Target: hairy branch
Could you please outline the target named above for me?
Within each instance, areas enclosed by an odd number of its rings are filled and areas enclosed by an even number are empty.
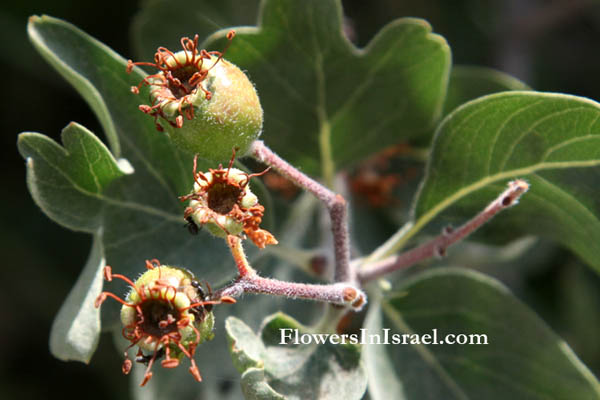
[[[336,265],[334,278],[336,282],[347,282],[354,283],[356,280],[356,275],[354,271],[350,266],[350,252],[348,226],[347,205],[345,199],[340,195],[335,193],[313,179],[304,174],[281,158],[271,150],[262,141],[256,140],[251,147],[251,154],[258,160],[271,167],[299,187],[307,190],[324,203],[329,211],[334,239],[334,245],[335,261]]]
[[[227,237],[227,242],[238,267],[239,275],[237,279],[229,285],[215,292],[213,297],[218,298],[225,296],[238,297],[244,293],[266,294],[320,301],[351,307],[358,312],[366,303],[366,296],[360,289],[350,284],[341,282],[327,285],[295,283],[260,277],[249,264],[243,250],[240,238],[231,235]]]
[[[358,279],[362,283],[378,278],[384,275],[413,265],[426,259],[436,256],[440,257],[445,255],[447,248],[453,244],[463,239],[484,224],[501,211],[517,203],[520,196],[528,190],[529,186],[524,180],[519,179],[514,181],[509,182],[509,187],[481,212],[476,216],[457,229],[446,228],[442,234],[422,245],[410,250],[396,256],[390,257],[369,265],[365,269],[358,271]]]

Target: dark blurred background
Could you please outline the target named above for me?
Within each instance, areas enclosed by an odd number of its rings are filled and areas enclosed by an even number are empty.
[[[129,23],[144,1],[107,0],[100,2],[31,0],[26,2],[4,2],[0,7],[0,65],[1,81],[0,120],[2,124],[2,196],[0,242],[3,264],[0,270],[0,303],[3,307],[0,334],[0,397],[5,398],[33,399],[50,398],[128,398],[127,380],[120,372],[120,362],[108,338],[104,338],[90,366],[59,361],[50,356],[47,343],[52,320],[76,279],[89,251],[90,237],[63,229],[49,220],[34,204],[25,186],[25,164],[16,149],[16,135],[23,131],[37,131],[58,139],[61,129],[71,120],[77,121],[97,133],[101,132],[100,126],[86,104],[64,80],[35,52],[26,35],[27,18],[33,14],[47,14],[67,20],[108,45],[127,58],[134,58],[129,44]],[[600,3],[592,0],[459,0],[450,2],[441,0],[345,0],[343,4],[357,42],[361,47],[386,23],[397,17],[412,16],[425,18],[449,42],[455,63],[493,67],[516,76],[537,90],[564,92],[600,100],[600,50]],[[599,279],[564,250],[554,250],[553,264],[541,270],[532,271],[526,280],[528,287],[516,293],[538,312],[560,334],[567,339],[581,358],[597,375],[600,371],[600,347],[597,343],[598,321],[593,316],[584,323],[569,310],[592,307],[592,314],[600,310]],[[586,297],[574,296],[582,282],[586,285]]]

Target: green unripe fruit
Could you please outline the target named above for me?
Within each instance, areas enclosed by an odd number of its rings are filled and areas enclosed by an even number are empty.
[[[151,366],[160,360],[160,364],[165,368],[176,368],[184,357],[189,358],[191,364],[189,371],[198,382],[202,380],[194,359],[194,354],[199,343],[213,339],[214,319],[212,311],[213,305],[223,303],[235,303],[234,299],[228,296],[224,296],[217,299],[213,298],[209,285],[207,294],[189,270],[163,265],[156,259],[146,261],[147,271],[134,282],[123,275],[113,274],[110,266],[104,267],[104,276],[107,281],[112,281],[114,277],[125,281],[131,288],[124,301],[111,292],[101,292],[94,305],[98,308],[109,296],[123,304],[120,315],[123,326],[122,334],[130,343],[128,347],[139,346],[135,360],[148,366],[140,386],[144,386],[152,377]],[[126,350],[122,370],[126,375],[131,371],[132,363]]]
[[[263,118],[263,113],[258,96],[254,87],[245,74],[236,66],[222,59],[218,62],[215,56],[207,63],[214,66],[209,71],[205,81],[207,89],[212,95],[209,101],[205,96],[197,96],[197,100],[192,104],[195,108],[193,119],[184,122],[181,128],[169,126],[168,131],[173,143],[181,149],[213,160],[224,160],[229,158],[233,148],[238,148],[239,154],[245,154],[254,140],[258,138],[262,130]]]
[[[183,50],[175,54],[161,47],[155,55],[155,63],[128,63],[129,72],[135,65],[151,65],[159,69],[158,73],[148,76],[140,85],[149,85],[152,105],[141,105],[139,109],[155,118],[157,130],[167,132],[175,145],[182,150],[210,160],[221,161],[229,158],[234,147],[242,156],[247,152],[252,142],[258,138],[262,130],[263,112],[256,90],[246,75],[236,66],[222,58],[222,53],[197,50],[198,36],[193,39],[186,38],[182,40]],[[139,87],[133,87],[132,91],[139,94]],[[233,38],[233,34],[228,34],[229,39]]]

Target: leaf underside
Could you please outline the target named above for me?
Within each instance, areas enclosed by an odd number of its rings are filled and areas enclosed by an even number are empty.
[[[534,314],[497,281],[481,274],[461,269],[445,268],[429,272],[404,282],[369,311],[365,325],[370,334],[377,333],[382,337],[386,328],[391,341],[392,335],[430,335],[431,342],[435,329],[439,344],[426,344],[367,345],[364,349],[365,363],[369,373],[369,393],[374,400],[391,398],[408,399],[597,399],[600,395],[600,386],[592,374],[576,357],[565,342],[557,336]],[[488,344],[440,344],[447,334],[486,335]],[[484,343],[483,337],[477,336],[472,340]],[[387,370],[380,374],[378,369],[386,366]]]
[[[305,399],[309,398],[322,399],[361,399],[366,389],[366,377],[360,361],[359,347],[354,345],[314,344],[303,345],[281,344],[283,332],[292,332],[297,329],[300,335],[310,332],[289,316],[279,313],[266,319],[259,337],[239,319],[231,317],[226,321],[226,328],[234,365],[242,374],[242,390],[246,393],[254,393],[248,398],[266,399],[284,396],[288,399]],[[267,395],[253,395],[259,391]]]

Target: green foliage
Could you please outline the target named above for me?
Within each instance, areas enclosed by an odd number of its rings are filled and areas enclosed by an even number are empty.
[[[596,399],[600,394],[600,385],[585,366],[580,363],[564,341],[554,334],[537,316],[518,300],[502,285],[489,277],[462,269],[447,268],[422,274],[401,284],[385,295],[380,304],[369,311],[365,325],[371,333],[379,332],[383,336],[383,329],[389,329],[389,334],[423,335],[436,333],[439,343],[449,334],[487,335],[488,344],[446,345],[429,345],[421,344],[388,346],[387,352],[381,345],[368,345],[364,347],[366,368],[369,373],[369,393],[373,399],[455,399],[558,398]],[[483,343],[483,338],[474,336],[473,341]]]
[[[29,189],[37,204],[44,212],[58,223],[71,229],[93,233],[100,226],[103,202],[103,192],[111,181],[123,175],[111,153],[98,138],[82,126],[72,123],[63,130],[62,137],[64,148],[45,136],[35,133],[24,133],[19,136],[18,147],[23,157],[27,159],[27,180]]]
[[[29,187],[34,199],[50,218],[70,228],[97,234],[102,256],[116,272],[135,277],[143,267],[144,259],[157,258],[173,265],[191,266],[195,274],[214,281],[222,281],[234,271],[213,268],[226,262],[226,249],[203,232],[197,237],[190,236],[182,227],[186,223],[182,219],[183,205],[176,197],[191,191],[192,157],[180,152],[170,144],[167,137],[156,132],[152,119],[137,110],[138,98],[128,90],[143,78],[141,71],[135,69],[130,76],[125,72],[126,61],[98,42],[71,25],[49,17],[33,17],[30,21],[29,30],[32,41],[40,51],[76,88],[90,104],[103,125],[114,155],[127,160],[127,175],[118,168],[115,160],[105,147],[92,133],[76,124],[69,125],[63,133],[64,149],[45,136],[35,133],[22,133],[19,138],[19,149],[27,161]],[[106,328],[118,325],[118,307],[108,302],[103,315]],[[86,339],[87,350],[83,350],[84,343],[75,346],[83,359],[88,360],[95,347],[95,341]],[[75,288],[62,309],[77,308],[80,297]],[[88,280],[78,282],[83,287],[91,287],[95,275],[87,273]],[[201,161],[198,168],[205,169],[213,165]],[[198,242],[205,242],[202,253],[197,251]],[[54,333],[57,341],[62,336]],[[58,354],[62,358],[71,356]]]
[[[496,70],[468,67],[450,68],[450,52],[445,40],[420,19],[400,19],[385,25],[364,49],[357,48],[343,35],[341,2],[337,0],[266,0],[255,10],[256,1],[184,2],[189,12],[174,15],[171,1],[149,1],[134,22],[134,42],[143,59],[150,60],[157,45],[178,46],[177,37],[198,32],[209,50],[223,50],[229,25],[242,25],[225,56],[248,73],[259,94],[265,113],[263,137],[267,144],[301,170],[332,184],[335,172],[347,172],[377,152],[399,142],[432,146],[426,160],[411,160],[426,174],[414,199],[410,227],[388,252],[394,253],[424,229],[450,222],[461,223],[479,212],[505,188],[509,179],[525,178],[532,186],[519,205],[497,218],[479,239],[496,242],[528,234],[540,235],[570,249],[595,270],[600,270],[600,209],[594,190],[600,163],[600,108],[596,102],[579,97],[530,91],[525,84]],[[204,382],[196,385],[185,371],[158,371],[145,390],[132,389],[133,396],[145,399],[219,397],[216,376],[241,379],[241,391],[248,399],[317,398],[361,399],[367,391],[372,399],[505,398],[600,398],[599,383],[568,347],[548,326],[495,279],[442,264],[442,268],[398,282],[385,294],[378,285],[368,286],[370,301],[365,322],[352,321],[370,332],[425,334],[437,329],[440,337],[448,333],[487,334],[490,345],[279,345],[280,328],[293,328],[305,333],[331,332],[335,328],[329,320],[310,327],[321,310],[311,305],[256,296],[243,297],[236,305],[216,307],[216,339],[198,348]],[[51,352],[60,359],[89,362],[100,334],[100,313],[92,304],[101,289],[101,268],[108,262],[115,272],[135,278],[143,269],[145,259],[158,258],[164,263],[188,268],[199,278],[218,285],[234,277],[235,267],[223,243],[203,232],[192,237],[184,227],[182,196],[192,188],[192,157],[174,148],[166,135],[157,132],[152,119],[138,110],[139,101],[148,98],[147,88],[138,97],[129,90],[146,76],[139,67],[126,74],[126,59],[68,23],[47,16],[31,18],[28,31],[35,49],[78,91],[100,120],[109,149],[89,130],[73,122],[62,132],[62,145],[39,133],[21,133],[17,147],[27,162],[27,183],[33,198],[48,217],[67,228],[94,234],[94,244],[85,268],[55,320],[50,339]],[[314,207],[301,198],[291,205],[277,196],[277,216],[272,229],[283,244],[325,246],[312,219]],[[386,237],[392,221],[406,219],[408,207],[387,206],[353,227],[358,249],[374,237]],[[309,280],[278,259],[255,263],[279,278]],[[102,313],[102,328],[119,336],[118,304],[107,302]],[[286,260],[302,264],[296,250],[283,250]],[[200,171],[216,165],[199,159]],[[265,190],[260,190],[262,204],[271,204]],[[232,361],[224,361],[228,340]],[[140,369],[133,369],[134,381],[139,382]],[[113,293],[123,288],[110,283]]]
[[[429,131],[440,114],[445,94],[450,62],[449,50],[443,38],[431,33],[431,28],[425,21],[416,19],[400,19],[389,24],[363,49],[358,49],[345,38],[342,31],[342,11],[338,1],[313,0],[301,2],[287,0],[264,2],[261,10],[260,23],[257,28],[241,28],[225,56],[237,65],[242,65],[260,90],[261,101],[265,110],[264,136],[269,145],[286,159],[312,173],[350,165],[392,144],[422,136]],[[225,29],[207,39],[207,48],[223,48]],[[320,156],[314,151],[321,148]]]
[[[453,66],[450,76],[446,98],[444,106],[444,116],[466,102],[487,94],[512,90],[530,90],[526,84],[511,76],[495,70],[481,67],[465,66]]]
[[[343,345],[327,343],[323,344],[281,344],[282,332],[288,332],[293,337],[297,329],[299,335],[315,333],[284,314],[276,314],[263,321],[260,337],[256,335],[240,320],[231,316],[225,323],[234,364],[242,375],[242,389],[247,398],[256,399],[274,399],[278,398],[299,399],[313,398],[324,399],[361,399],[367,383],[365,373],[360,362],[360,351],[358,346],[350,344]]]
[[[568,246],[594,268],[600,268],[600,225],[597,217],[600,204],[593,193],[585,193],[584,182],[594,179],[596,169],[586,170],[581,169],[600,165],[600,124],[600,105],[587,99],[564,95],[532,92],[513,92],[484,97],[466,104],[449,115],[439,127],[435,138],[424,184],[415,205],[417,224],[427,222],[446,208],[461,200],[460,211],[454,211],[453,215],[471,215],[481,209],[501,191],[507,179],[522,177],[531,182],[531,189],[518,207],[510,211],[510,216],[503,216],[503,222],[510,222],[510,231],[542,235]],[[531,217],[538,221],[531,225]]]

